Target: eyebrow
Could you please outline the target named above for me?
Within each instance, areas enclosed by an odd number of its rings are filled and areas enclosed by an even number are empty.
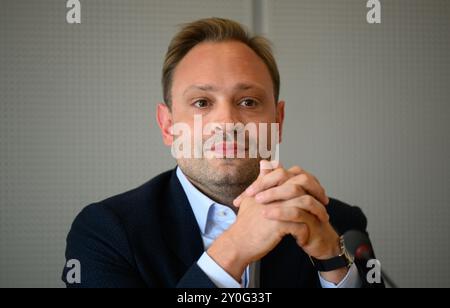
[[[195,90],[199,90],[209,92],[213,92],[218,90],[218,88],[212,85],[206,84],[200,84],[196,85],[192,85],[185,89],[185,90],[183,93],[184,96],[188,91]]]
[[[184,96],[188,91],[195,90],[199,90],[207,92],[214,92],[218,91],[218,88],[212,85],[208,84],[199,84],[195,85],[192,85],[187,88],[183,93]],[[244,90],[255,89],[260,90],[265,92],[264,88],[258,85],[249,83],[238,83],[232,88],[235,90]]]

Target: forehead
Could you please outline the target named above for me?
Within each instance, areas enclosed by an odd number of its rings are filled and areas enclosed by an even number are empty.
[[[200,43],[188,52],[176,67],[173,77],[173,86],[172,90],[175,95],[193,84],[213,84],[220,88],[233,88],[236,84],[249,83],[255,83],[266,89],[269,93],[273,93],[272,80],[268,68],[260,57],[250,48],[241,42],[229,41],[217,43],[213,42]]]

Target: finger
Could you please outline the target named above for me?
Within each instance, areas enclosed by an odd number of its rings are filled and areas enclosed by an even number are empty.
[[[266,160],[261,160],[260,163],[260,173],[258,178],[260,178],[268,174],[274,170],[272,163]]]
[[[304,210],[302,210],[296,207],[280,206],[273,206],[268,208],[263,211],[264,217],[271,220],[275,220],[285,222],[302,223],[307,224],[311,223],[310,215]]]
[[[272,171],[273,170],[279,168],[283,168],[283,167],[280,161],[276,160],[271,160],[273,161],[270,161]]]
[[[233,204],[235,207],[239,207],[241,205],[242,201],[246,196],[245,190],[244,192],[240,194],[237,198],[234,199]]]
[[[309,241],[310,235],[310,231],[308,225],[301,223],[289,223],[286,230],[287,233],[292,235],[295,239],[297,243],[300,247],[303,247],[307,245]]]
[[[301,196],[306,194],[306,191],[299,185],[292,183],[287,182],[287,183],[280,185],[258,193],[255,197],[256,201],[260,203],[265,204],[271,203],[277,201],[283,201],[293,199]]]
[[[256,181],[257,181],[266,175],[273,171],[273,167],[272,163],[266,160],[261,160],[260,163],[260,172],[258,177]],[[243,198],[247,196],[252,196],[246,192],[248,191],[245,191],[240,195],[233,201],[233,205],[236,207],[239,207],[241,203]]]
[[[268,206],[265,213],[269,219],[273,219],[283,221],[301,222],[306,223],[302,220],[305,213],[313,217],[319,221],[324,222],[329,222],[329,216],[324,206],[319,202],[309,195],[306,195],[301,197],[278,203]]]
[[[256,195],[258,193],[268,189],[282,184],[286,182],[291,176],[284,168],[279,168],[269,173],[264,176],[257,179],[246,191],[247,195],[252,196]]]
[[[309,213],[315,216],[319,221],[324,222],[328,222],[330,218],[326,210],[326,207],[313,197],[309,195],[305,195],[295,199],[293,199],[286,202],[286,206],[292,207],[296,207]]]
[[[324,205],[328,205],[329,201],[329,199],[327,195],[325,190],[315,178],[315,177],[310,174],[306,172],[305,172],[289,179],[289,182],[292,183],[299,185],[309,194],[316,198],[318,200]]]
[[[297,166],[295,166],[286,171],[290,174],[288,175],[293,176],[291,177],[301,174],[303,171],[303,169]],[[269,200],[267,199],[266,198],[272,194],[270,193],[266,194],[264,193],[264,196],[260,196],[261,200],[259,201],[262,203],[268,203],[277,200],[277,198],[275,196]],[[301,190],[299,194],[291,195],[291,198],[293,198],[297,196],[300,196],[304,194],[304,192],[301,188],[300,190]],[[278,200],[286,200],[288,199],[284,198],[280,197]],[[263,192],[259,192],[261,193],[257,193],[256,197],[257,196]],[[272,160],[271,164],[273,165],[274,163]],[[280,191],[280,190],[276,189],[277,192]],[[281,190],[282,191],[285,188],[281,189]]]
[[[300,174],[304,172],[304,171],[301,167],[297,166],[295,166],[288,169],[288,173],[289,172],[295,176]]]

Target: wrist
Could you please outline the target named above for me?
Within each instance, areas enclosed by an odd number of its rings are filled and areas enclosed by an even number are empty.
[[[229,274],[237,281],[240,282],[243,274],[246,268],[250,262],[246,261],[243,257],[241,251],[229,231],[226,231],[215,241],[207,251],[207,254],[223,269]]]
[[[317,257],[312,257],[311,260],[316,268],[324,279],[337,285],[347,274],[350,267],[353,263],[353,260],[348,253],[345,247],[343,237],[338,236],[337,245],[331,245],[327,253],[321,255]],[[337,250],[335,246],[338,246]]]
[[[340,240],[340,238],[336,233],[336,235],[332,237],[327,246],[327,248],[323,249],[320,254],[316,255],[312,255],[315,259],[322,260],[327,260],[335,257],[340,255],[342,252]]]

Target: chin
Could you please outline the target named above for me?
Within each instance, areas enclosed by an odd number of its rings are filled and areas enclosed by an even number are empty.
[[[259,172],[259,162],[254,159],[213,159],[208,163],[212,172],[216,173],[217,176],[225,178],[242,179],[249,177],[252,174],[256,172],[256,176]]]

